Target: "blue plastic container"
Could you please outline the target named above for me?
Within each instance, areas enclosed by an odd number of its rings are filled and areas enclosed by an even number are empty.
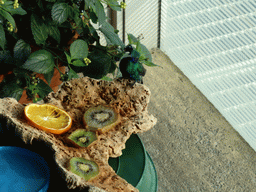
[[[18,147],[10,146],[2,146],[0,149],[0,192],[47,192],[49,186],[50,178],[50,170],[48,166],[46,161],[41,156],[36,153],[26,149]]]

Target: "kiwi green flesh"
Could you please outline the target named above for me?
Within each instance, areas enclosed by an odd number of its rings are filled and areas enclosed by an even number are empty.
[[[93,161],[88,160],[80,157],[74,157],[70,159],[70,171],[86,180],[87,181],[94,178],[95,177],[99,174],[99,166]]]
[[[97,140],[97,137],[95,132],[88,131],[81,129],[79,129],[75,131],[71,133],[71,134],[68,138],[74,142],[81,147],[88,147],[93,141]]]
[[[100,129],[112,124],[118,119],[118,114],[111,108],[104,106],[103,106],[99,105],[101,106],[89,108],[85,113],[84,116],[84,120],[88,126],[92,129]]]

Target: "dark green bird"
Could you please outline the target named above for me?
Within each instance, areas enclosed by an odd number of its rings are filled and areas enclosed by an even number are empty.
[[[124,50],[130,52],[130,54],[122,59],[121,60],[119,64],[119,68],[122,74],[122,78],[130,79],[134,80],[134,84],[133,82],[132,86],[137,82],[143,84],[143,81],[142,76],[145,76],[146,70],[140,62],[138,62],[140,56],[139,52],[138,52],[131,47],[132,46],[127,46]]]

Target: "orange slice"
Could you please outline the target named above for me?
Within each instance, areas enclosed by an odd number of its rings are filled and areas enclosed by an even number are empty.
[[[61,109],[53,105],[49,104],[41,104],[43,105],[35,104],[28,104],[24,109],[25,117],[27,120],[29,124],[33,125],[33,126],[48,132],[56,134],[61,134],[67,132],[71,127],[72,123],[72,119],[68,113]]]

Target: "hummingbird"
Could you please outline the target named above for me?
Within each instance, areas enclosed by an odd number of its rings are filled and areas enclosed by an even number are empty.
[[[134,50],[132,46],[130,45],[128,45],[124,50],[127,52],[129,52],[129,55],[125,57],[122,58],[119,64],[119,68],[122,74],[122,78],[135,80],[134,81],[134,83],[130,86],[132,86],[137,82],[143,84],[143,81],[142,76],[145,76],[146,70],[143,66],[139,61],[140,54],[138,51]]]

